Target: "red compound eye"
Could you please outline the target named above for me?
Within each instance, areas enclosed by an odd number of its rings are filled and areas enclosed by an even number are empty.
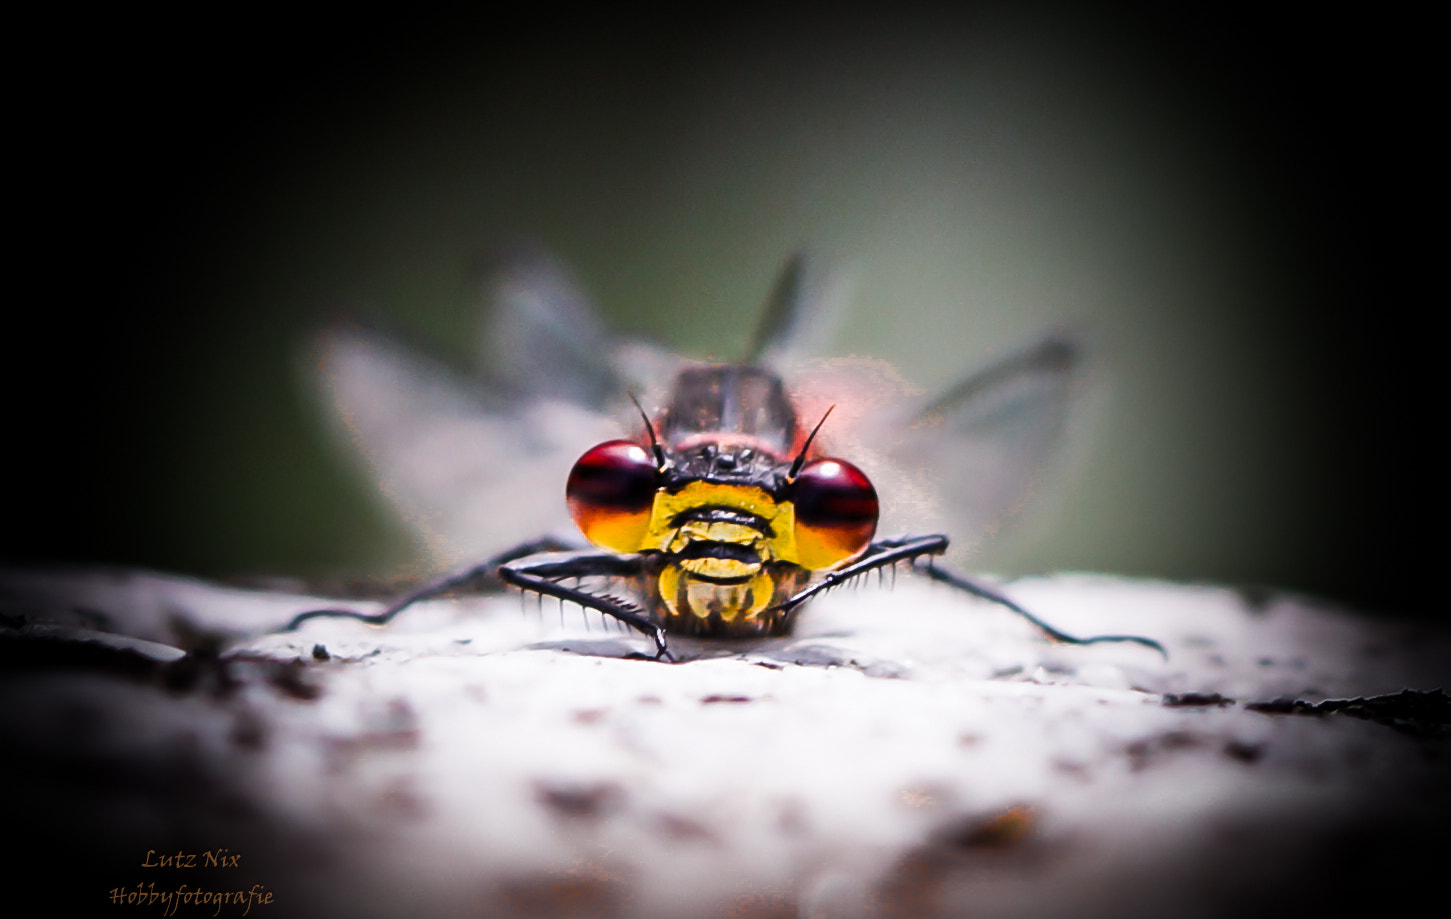
[[[566,496],[571,515],[583,534],[595,544],[615,551],[627,553],[638,551],[648,526],[658,482],[658,469],[649,451],[632,441],[616,440],[603,443],[586,452],[576,463],[567,479]]]
[[[800,564],[812,570],[829,568],[858,554],[869,545],[875,532],[879,511],[877,495],[870,481],[860,469],[842,460],[822,459],[807,464],[796,477],[792,494],[796,524],[795,528]]]

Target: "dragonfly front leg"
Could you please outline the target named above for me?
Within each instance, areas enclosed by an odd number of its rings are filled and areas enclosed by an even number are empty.
[[[674,660],[667,650],[665,630],[652,621],[639,606],[614,596],[598,595],[560,583],[560,579],[587,577],[639,578],[644,569],[642,556],[585,550],[573,552],[559,552],[534,555],[501,565],[497,572],[505,582],[524,590],[573,602],[611,617],[652,638],[657,648],[656,659]]]
[[[866,573],[903,561],[913,561],[925,556],[935,556],[944,553],[948,546],[947,537],[940,535],[883,540],[875,542],[854,562],[829,572],[825,576],[782,603],[779,608],[787,614],[815,595]]]
[[[352,618],[374,625],[386,624],[404,609],[417,602],[457,590],[467,586],[480,586],[497,572],[501,565],[531,555],[568,548],[566,544],[553,537],[543,537],[517,546],[493,556],[486,560],[437,577],[397,597],[377,613],[367,613],[345,608],[328,608],[306,611],[295,616],[280,631],[294,631],[305,621],[315,618]]]

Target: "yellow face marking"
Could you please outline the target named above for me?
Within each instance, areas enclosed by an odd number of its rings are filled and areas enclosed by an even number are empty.
[[[794,506],[791,502],[778,502],[760,487],[693,481],[674,494],[661,491],[656,496],[649,523],[638,551],[653,550],[676,553],[688,542],[702,539],[753,546],[764,559],[800,564],[796,542]],[[764,519],[772,536],[752,527],[733,523],[692,521],[678,527],[672,522],[683,512],[704,507],[724,507],[754,514]],[[738,574],[713,575],[730,577],[748,575],[751,570],[743,570]]]

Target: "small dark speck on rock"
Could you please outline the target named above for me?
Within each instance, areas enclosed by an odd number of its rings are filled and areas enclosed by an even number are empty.
[[[233,726],[229,736],[232,742],[241,749],[254,751],[264,749],[267,733],[265,726],[261,718],[249,710],[244,709],[239,715]]]
[[[317,699],[321,694],[320,688],[309,681],[304,676],[305,667],[300,660],[275,665],[270,674],[269,682],[280,692],[295,699],[309,701]]]
[[[1203,740],[1199,735],[1186,731],[1168,731],[1156,737],[1135,741],[1129,744],[1124,748],[1129,761],[1130,769],[1135,772],[1140,772],[1168,751],[1183,750],[1200,746]]]
[[[734,703],[748,703],[754,700],[749,696],[712,694],[701,699],[701,704]]]
[[[1169,731],[1162,735],[1159,739],[1162,746],[1166,749],[1181,749],[1190,748],[1200,745],[1201,738],[1196,734],[1186,731]]]
[[[1235,700],[1215,692],[1202,693],[1198,692],[1188,692],[1186,693],[1166,693],[1163,697],[1163,704],[1167,707],[1227,706],[1234,704]]]
[[[172,642],[175,646],[194,653],[201,652],[218,656],[227,643],[227,636],[223,632],[195,625],[190,615],[184,612],[173,610],[167,620],[167,625],[172,637]]]
[[[511,914],[527,916],[572,916],[596,919],[621,915],[628,891],[624,883],[607,872],[597,870],[571,875],[544,875],[527,879],[514,879],[503,885],[501,890],[502,898],[511,909]]]
[[[540,803],[560,816],[571,819],[596,819],[612,809],[623,799],[623,790],[613,783],[571,784],[541,781],[535,785],[536,798]]]
[[[806,832],[809,827],[807,809],[801,801],[796,799],[781,801],[776,819],[776,828],[785,835],[798,835]]]
[[[1240,586],[1235,589],[1239,596],[1242,603],[1248,611],[1254,614],[1263,614],[1267,612],[1276,600],[1279,592],[1269,588],[1253,586]]]
[[[940,836],[942,842],[961,849],[1005,849],[1020,843],[1028,837],[1033,827],[1034,815],[1030,806],[1016,805],[987,819],[978,818],[946,828]]]
[[[330,660],[331,656],[323,644],[314,644],[311,653],[313,660],[320,662],[325,662]]]
[[[417,821],[427,816],[428,808],[424,800],[403,782],[395,782],[383,791],[376,800],[375,804],[379,812],[388,817],[409,821]]]
[[[1224,753],[1232,759],[1245,763],[1254,763],[1260,759],[1264,751],[1262,745],[1238,740],[1229,740],[1224,747]]]
[[[719,837],[704,825],[691,818],[672,813],[661,813],[657,818],[659,827],[665,836],[671,839],[683,841],[717,842]]]
[[[939,909],[938,896],[957,879],[980,876],[972,867],[985,864],[1001,866],[1004,858],[1019,860],[1042,855],[1042,847],[1025,845],[1032,841],[1035,818],[1032,808],[1019,805],[987,817],[978,816],[950,821],[938,829],[927,842],[909,850],[893,865],[877,887],[875,895],[884,915],[934,916],[946,914]]]
[[[1077,761],[1057,758],[1052,761],[1052,767],[1055,772],[1079,780],[1086,780],[1089,776],[1089,769],[1085,764]]]

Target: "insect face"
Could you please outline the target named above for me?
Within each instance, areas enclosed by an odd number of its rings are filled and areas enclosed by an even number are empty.
[[[877,494],[865,474],[844,460],[819,459],[803,464],[805,444],[794,462],[782,456],[758,431],[772,426],[767,412],[737,413],[735,427],[749,427],[751,432],[703,432],[701,421],[722,422],[733,407],[721,396],[740,392],[719,383],[736,382],[742,368],[695,368],[683,374],[680,388],[691,401],[687,428],[666,428],[679,436],[678,442],[658,449],[659,461],[642,445],[629,441],[608,441],[587,451],[575,465],[565,490],[571,513],[584,535],[601,548],[643,556],[642,575],[650,613],[669,631],[729,637],[784,633],[790,612],[779,608],[820,572],[837,567],[866,551],[874,534],[878,512]],[[798,440],[792,415],[790,429],[775,425],[776,443]],[[748,367],[759,391],[768,394],[775,380]]]

